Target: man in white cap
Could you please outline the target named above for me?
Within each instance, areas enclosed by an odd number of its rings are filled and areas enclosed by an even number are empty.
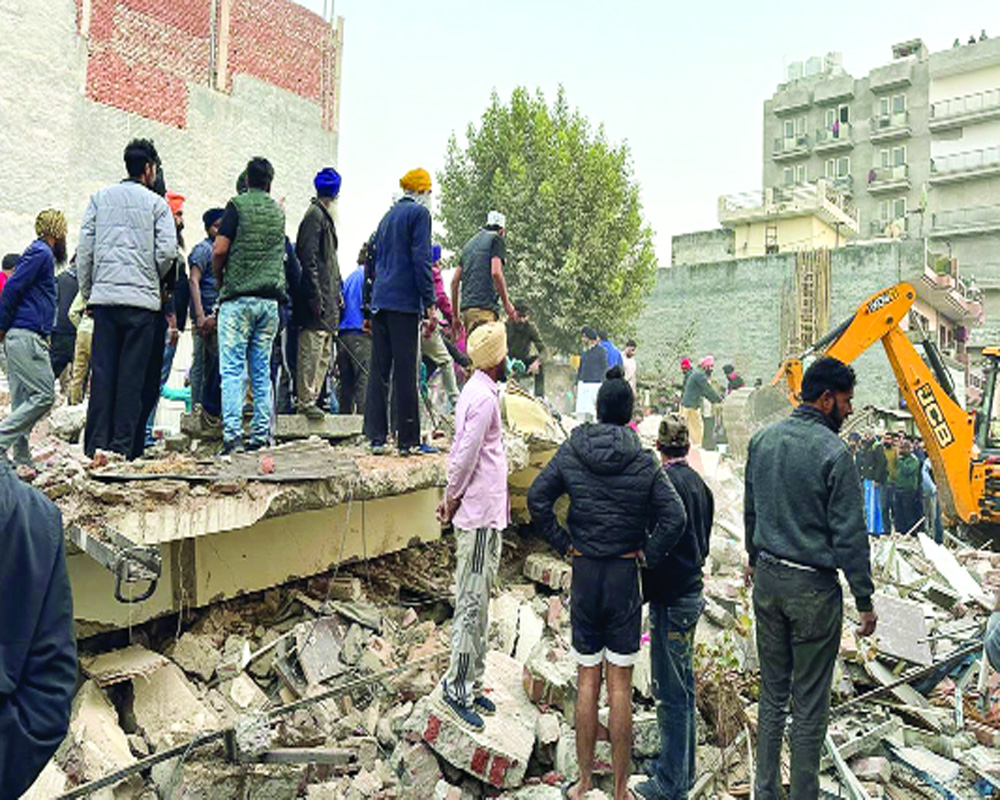
[[[689,426],[691,445],[698,447],[702,447],[705,430],[704,422],[702,416],[702,406],[704,401],[714,404],[723,402],[721,396],[714,390],[709,381],[714,365],[714,358],[709,355],[700,360],[698,370],[693,370],[685,382],[681,405],[684,416]]]
[[[504,214],[498,211],[489,211],[486,224],[464,246],[452,280],[451,299],[454,317],[455,336],[459,336],[463,327],[468,335],[480,324],[499,320],[499,309],[501,303],[508,317],[516,321],[519,317],[508,295],[503,269],[506,260],[505,229],[506,222]]]
[[[498,382],[504,378],[507,351],[505,326],[498,322],[480,324],[468,338],[467,351],[475,371],[464,386],[455,411],[455,433],[449,457],[446,495],[436,512],[441,523],[454,523],[457,549],[456,599],[451,639],[450,665],[443,681],[443,703],[460,723],[474,730],[484,728],[483,716],[495,713],[495,704],[485,695],[482,680],[484,674],[488,624],[488,604],[500,561],[502,533],[509,521],[506,456],[503,445]]]

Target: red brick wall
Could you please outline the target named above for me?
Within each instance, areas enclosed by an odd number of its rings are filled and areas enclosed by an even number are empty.
[[[211,0],[91,0],[86,93],[89,99],[182,128],[186,126],[189,83],[210,84]],[[227,86],[231,89],[231,75],[244,73],[321,104],[319,110],[325,128],[333,128],[335,47],[329,26],[318,16],[289,0],[231,0]],[[80,0],[77,0],[77,19],[80,24]]]

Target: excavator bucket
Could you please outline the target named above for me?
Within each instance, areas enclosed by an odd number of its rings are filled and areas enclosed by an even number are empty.
[[[727,453],[741,461],[745,461],[750,439],[756,431],[789,415],[793,409],[784,391],[780,388],[768,385],[756,388],[746,387],[734,391],[727,396],[722,404],[722,416],[727,438]]]

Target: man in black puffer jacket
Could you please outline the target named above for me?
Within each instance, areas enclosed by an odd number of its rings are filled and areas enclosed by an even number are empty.
[[[576,708],[576,744],[580,775],[578,783],[566,791],[570,800],[579,800],[591,787],[597,724],[597,712],[603,664],[607,661],[608,694],[610,703],[610,733],[615,781],[615,800],[626,800],[631,750],[631,702],[632,668],[639,652],[641,625],[641,599],[639,589],[639,558],[643,551],[650,567],[658,566],[685,530],[686,516],[682,501],[651,452],[644,451],[635,432],[626,426],[632,417],[633,395],[619,368],[613,368],[599,390],[596,404],[599,423],[579,425],[530,487],[528,505],[534,523],[560,553],[574,556],[571,596],[572,646],[578,665],[578,692]],[[570,495],[568,531],[559,525],[552,508],[562,494]]]

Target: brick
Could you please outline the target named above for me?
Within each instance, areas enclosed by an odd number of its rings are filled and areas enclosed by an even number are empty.
[[[534,581],[557,591],[569,591],[572,578],[572,569],[571,565],[556,557],[545,553],[533,553],[526,558],[523,570],[525,576]]]
[[[562,710],[564,714],[572,716],[576,695],[576,666],[568,652],[562,645],[544,639],[533,650],[522,670],[522,683],[525,693],[533,703]]]
[[[872,756],[858,759],[849,764],[851,770],[861,781],[876,781],[880,783],[888,783],[892,775],[891,765],[887,758],[879,756]]]
[[[522,667],[516,660],[495,651],[487,653],[484,683],[498,709],[496,715],[484,718],[485,728],[480,732],[474,732],[459,724],[442,702],[440,686],[429,696],[418,701],[405,727],[406,731],[418,734],[440,757],[453,766],[498,789],[514,788],[521,784],[533,749],[538,712],[525,695],[520,680]]]

